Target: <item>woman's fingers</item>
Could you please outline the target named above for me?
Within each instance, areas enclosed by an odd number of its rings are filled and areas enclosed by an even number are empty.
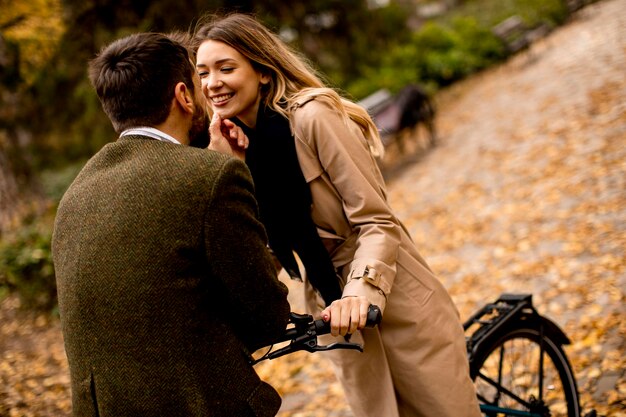
[[[231,131],[231,137],[241,149],[247,149],[249,143],[248,138],[244,133],[242,129],[238,126],[235,126]]]
[[[330,319],[331,334],[334,336],[340,335],[344,336],[353,333],[358,329],[365,327],[369,303],[366,297],[358,296],[351,296],[335,301],[322,312],[322,317]]]
[[[218,141],[222,134],[221,130],[222,126],[222,122],[221,118],[217,112],[215,112],[211,120],[209,127],[209,132],[212,139],[217,139]]]
[[[240,127],[228,119],[222,119],[218,113],[214,113],[209,127],[209,131],[211,138],[209,149],[214,150],[234,156],[245,161],[245,149],[247,149],[249,142],[248,138]]]
[[[214,113],[209,126],[209,132],[211,140],[210,141],[208,149],[228,154],[233,154],[228,143],[225,139],[222,130],[222,122],[221,118],[218,113]]]
[[[358,329],[362,329],[366,326],[368,314],[369,306],[370,308],[370,303],[368,302],[365,303],[361,302],[359,306],[359,322]]]
[[[248,138],[240,127],[230,120],[228,119],[223,119],[222,123],[228,132],[228,138],[233,142],[239,147],[243,149],[247,149],[249,142]]]

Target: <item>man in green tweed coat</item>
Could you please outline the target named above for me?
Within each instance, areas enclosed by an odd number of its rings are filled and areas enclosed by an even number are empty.
[[[63,335],[70,368],[74,416],[197,416],[228,417],[276,415],[281,399],[271,386],[261,381],[248,361],[249,353],[268,344],[286,329],[289,308],[285,288],[278,280],[267,248],[265,231],[258,219],[250,174],[242,160],[217,152],[185,145],[207,136],[206,102],[200,90],[200,83],[186,48],[166,35],[136,34],[117,41],[105,48],[90,64],[90,78],[120,138],[102,148],[86,165],[61,200],[56,219],[53,246]],[[215,118],[210,126],[211,148],[239,153],[247,138],[233,124]]]

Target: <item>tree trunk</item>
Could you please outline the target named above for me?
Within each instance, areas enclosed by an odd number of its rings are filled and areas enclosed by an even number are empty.
[[[44,200],[33,174],[25,150],[31,136],[27,131],[18,129],[19,110],[21,106],[20,92],[21,78],[19,72],[19,52],[16,46],[6,42],[0,32],[0,236],[6,231],[18,226],[25,215],[36,213],[42,208]]]
[[[5,132],[0,132],[0,237],[4,231],[13,227],[18,222],[20,209],[22,205],[21,199],[19,195],[19,189],[18,184],[7,156],[4,151],[7,143]]]

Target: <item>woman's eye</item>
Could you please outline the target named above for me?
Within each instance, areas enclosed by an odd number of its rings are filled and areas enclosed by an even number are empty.
[[[200,78],[202,78],[208,75],[209,74],[208,71],[198,71],[198,74]]]
[[[222,67],[221,70],[223,72],[231,72],[235,69],[231,67]]]

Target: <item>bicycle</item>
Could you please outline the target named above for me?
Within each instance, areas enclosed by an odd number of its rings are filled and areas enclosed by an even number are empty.
[[[576,381],[571,366],[563,349],[570,341],[563,331],[551,320],[539,314],[533,305],[531,294],[502,294],[496,301],[485,305],[470,317],[463,325],[466,335],[467,350],[470,367],[470,375],[475,384],[481,410],[486,417],[508,416],[515,417],[581,417],[581,412]],[[312,352],[339,349],[351,349],[363,351],[362,346],[348,341],[322,346],[318,344],[317,337],[330,332],[329,324],[321,320],[313,320],[312,315],[291,313],[291,327],[274,343],[290,342],[285,346],[273,352],[273,346],[260,358],[251,360],[252,365],[267,359],[272,359],[301,350]],[[367,326],[372,327],[380,323],[382,316],[377,306],[370,306]],[[595,417],[595,411],[591,411],[584,417]]]

